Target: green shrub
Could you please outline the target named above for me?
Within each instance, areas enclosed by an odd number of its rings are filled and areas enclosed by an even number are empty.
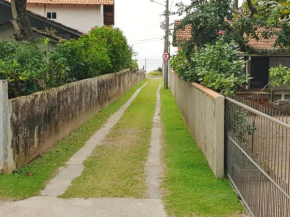
[[[46,88],[47,84],[49,87],[49,80],[48,76],[50,73],[49,54],[44,50],[39,47],[38,44],[32,44],[28,42],[8,42],[0,41],[0,79],[7,79],[9,84],[9,97],[15,97],[32,93],[39,90]]]
[[[247,83],[248,78],[243,71],[245,63],[239,55],[238,45],[237,47],[234,42],[229,43],[225,43],[222,36],[214,45],[209,44],[202,48],[198,50],[194,50],[190,55],[191,56],[186,56],[182,51],[176,56],[171,60],[171,64],[178,76],[182,77],[187,81],[193,82],[197,82],[207,87],[219,92],[222,92],[226,95],[231,94],[238,90],[242,85]]]
[[[172,68],[178,76],[189,82],[198,81],[199,78],[195,72],[195,62],[192,61],[192,57],[191,57],[193,54],[187,57],[183,51],[181,50],[177,52],[179,53],[178,54],[172,57],[170,63]]]
[[[126,39],[123,35],[122,31],[118,28],[114,28],[111,26],[104,26],[100,28],[96,27],[92,29],[88,35],[88,37],[92,37],[96,39],[97,41],[102,40],[104,40],[106,48],[107,48],[108,56],[110,60],[110,68],[107,68],[107,73],[119,71],[125,68],[130,68],[130,67],[132,63],[132,51],[128,44],[127,43]]]
[[[270,69],[270,76],[272,79],[271,84],[272,86],[276,86],[287,85],[290,89],[290,69],[280,64],[278,67],[274,67]]]
[[[82,36],[77,40],[73,39],[57,44],[56,49],[52,51],[48,51],[45,46],[49,41],[46,39],[34,44],[27,42],[10,42],[0,41],[0,79],[7,79],[9,83],[9,98],[30,94],[34,92],[48,88],[54,87],[79,80],[98,76],[104,74],[116,72],[126,68],[138,68],[136,61],[132,60],[132,50],[127,43],[126,39],[123,35],[120,29],[107,26],[92,28],[90,32]]]
[[[66,83],[66,76],[68,69],[65,63],[65,59],[61,57],[52,62],[51,53],[43,46],[49,42],[47,41],[40,41],[35,44],[28,42],[10,42],[0,41],[0,79],[8,80],[9,90],[9,97],[12,98],[24,95],[27,95],[37,91],[61,85]]]
[[[9,83],[9,95],[13,97],[19,96],[23,93],[24,94],[28,94],[32,91],[39,88],[37,80],[37,75],[43,68],[41,63],[43,54],[39,49],[35,48],[32,44],[24,42],[16,43],[17,42],[10,43],[0,41],[0,79],[7,79]]]
[[[245,62],[242,57],[239,57],[238,51],[239,53],[238,47],[234,42],[228,43],[224,43],[223,38],[222,38],[213,45],[207,45],[202,49],[194,54],[194,61],[196,62],[195,71],[199,78],[199,82],[203,85],[219,92],[224,91],[225,95],[233,93],[239,89],[242,85],[247,83],[247,77],[243,70],[245,66]]]
[[[99,27],[92,28],[90,32],[82,36],[77,40],[72,39],[58,44],[53,56],[53,60],[59,59],[59,57],[63,57],[67,60],[66,64],[70,67],[69,76],[70,80],[77,80],[94,77],[100,75],[119,71],[126,68],[132,68],[136,67],[136,63],[132,59],[132,50],[128,45],[126,39],[120,29],[109,26],[105,26]]]
[[[129,65],[130,66],[126,68],[135,69],[139,69],[139,68],[137,60],[134,60],[132,59]]]
[[[69,67],[68,78],[73,81],[78,80],[99,76],[99,75],[109,73],[106,68],[110,67],[110,61],[107,50],[104,40],[100,40],[96,41],[96,39],[88,35],[84,35],[78,40],[72,39],[58,44],[55,50],[52,55],[52,61],[56,61],[60,58],[65,58],[65,64]]]
[[[155,71],[157,71],[162,72],[162,67],[158,67]]]

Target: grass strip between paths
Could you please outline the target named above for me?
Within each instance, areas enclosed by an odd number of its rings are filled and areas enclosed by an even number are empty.
[[[98,145],[92,155],[84,162],[85,169],[82,175],[74,180],[72,184],[62,197],[67,198],[73,198],[78,197],[82,198],[117,197],[125,197],[144,198],[146,189],[144,167],[148,154],[151,135],[152,120],[154,115],[156,103],[156,90],[163,80],[160,79],[156,80],[148,80],[148,85],[142,89],[142,90],[125,112],[117,124],[111,130],[109,134],[99,147]]]
[[[0,175],[0,199],[10,199],[14,200],[27,198],[28,197],[37,195],[44,188],[47,181],[54,176],[59,167],[68,161],[73,154],[83,147],[86,142],[106,121],[114,113],[133,95],[136,90],[144,84],[147,80],[144,80],[126,93],[118,100],[112,103],[97,114],[90,120],[78,129],[73,132],[73,133],[57,143],[52,149],[48,150],[45,154],[22,169],[16,170],[12,175]]]
[[[213,174],[203,154],[196,144],[178,108],[174,98],[169,90],[161,89],[161,116],[163,124],[164,140],[165,145],[164,150],[164,156],[167,169],[163,184],[165,194],[164,198],[166,209],[169,215],[178,217],[195,216],[213,216],[218,217],[239,216],[243,216],[244,210],[240,202],[236,196],[228,180],[224,179],[216,179]]]

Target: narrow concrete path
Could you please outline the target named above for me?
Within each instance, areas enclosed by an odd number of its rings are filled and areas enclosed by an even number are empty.
[[[53,197],[35,197],[25,200],[7,204],[0,207],[0,216],[3,217],[166,217],[161,200],[147,199],[114,198],[86,199],[61,199]]]
[[[151,139],[149,153],[146,165],[145,164],[145,169],[147,176],[146,183],[148,187],[146,194],[147,194],[148,198],[153,199],[160,199],[162,198],[160,190],[161,179],[160,181],[162,171],[161,158],[160,154],[162,145],[162,129],[160,113],[161,104],[160,99],[160,93],[161,85],[160,85],[157,91],[156,109],[155,112],[153,119],[153,126],[151,132]]]
[[[65,167],[61,168],[59,174],[49,182],[44,190],[39,194],[42,196],[58,196],[63,194],[68,188],[71,184],[72,180],[73,180],[82,174],[84,167],[83,163],[92,153],[96,146],[101,144],[102,140],[104,140],[109,133],[111,128],[118,122],[127,108],[131,105],[132,101],[136,98],[139,93],[147,84],[146,83],[136,91],[128,101],[114,114],[109,118],[102,128],[97,131],[86,143],[85,146],[75,153],[65,165]]]
[[[105,138],[109,131],[118,121],[126,109],[131,103],[146,84],[139,89],[135,93],[126,104],[108,120],[104,127],[98,131],[86,144],[86,145],[69,160],[64,168],[62,168],[57,176],[49,182],[45,190],[41,192],[42,196],[34,197],[21,201],[0,203],[0,217],[89,217],[167,217],[161,197],[160,186],[161,182],[160,177],[162,173],[162,169],[160,152],[162,142],[161,137],[162,133],[160,115],[160,87],[158,88],[155,114],[153,120],[152,135],[149,153],[145,169],[147,176],[146,182],[148,189],[146,193],[149,199],[117,198],[63,199],[55,197],[63,194],[70,184],[72,180],[81,174],[84,168],[83,162],[92,152],[97,145]]]

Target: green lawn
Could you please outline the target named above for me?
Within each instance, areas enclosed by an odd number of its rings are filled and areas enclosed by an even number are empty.
[[[158,71],[154,70],[156,71],[152,71],[147,74],[147,77],[159,77],[163,76],[162,72]]]
[[[118,100],[114,102],[105,108],[99,113],[97,114],[89,121],[73,133],[56,144],[55,147],[49,150],[41,157],[34,161],[23,169],[15,171],[12,175],[0,175],[0,199],[9,199],[14,200],[27,198],[28,197],[37,195],[44,187],[47,181],[54,176],[59,167],[69,160],[70,157],[83,146],[86,142],[105,122],[110,116],[114,113],[132,96],[134,92],[146,82],[146,80],[144,80],[125,94]]]
[[[164,199],[167,212],[172,216],[180,217],[191,216],[212,216],[217,217],[238,216],[243,214],[243,208],[240,202],[237,198],[228,180],[224,179],[216,179],[211,171],[203,154],[194,141],[170,91],[162,89],[161,94],[162,105],[161,110],[161,115],[164,129],[164,141],[165,145],[164,152],[164,156],[167,169],[163,185],[165,194]]]
[[[85,169],[82,175],[74,180],[72,184],[62,197],[67,198],[75,197],[86,198],[90,197],[94,198],[101,197],[125,197],[144,198],[146,189],[144,167],[147,157],[149,148],[151,133],[152,121],[156,105],[156,93],[158,86],[163,82],[160,80],[148,80],[148,85],[143,89],[125,112],[120,120],[111,130],[107,137],[100,146],[96,147],[92,156],[85,161]]]

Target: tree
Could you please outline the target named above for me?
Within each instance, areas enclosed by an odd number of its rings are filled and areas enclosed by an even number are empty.
[[[232,41],[232,38],[237,34],[232,34],[233,30],[232,26],[228,20],[233,20],[233,15],[230,9],[230,0],[218,1],[193,0],[189,6],[180,3],[179,6],[178,14],[187,14],[178,28],[182,29],[187,25],[191,25],[191,31],[192,38],[184,44],[183,48],[186,53],[191,51],[195,48],[199,48],[203,47],[208,43],[213,44],[217,41],[219,37],[218,32],[221,30],[227,32],[225,36],[225,41]]]
[[[27,16],[26,5],[27,0],[11,0],[11,6],[13,18],[13,23],[15,31],[15,39],[18,41],[27,41],[34,42],[35,40],[34,36],[32,31],[30,22]]]
[[[218,31],[225,31],[226,33],[224,38],[226,42],[234,41],[239,44],[241,51],[250,53],[254,51],[246,45],[250,37],[258,40],[261,38],[267,38],[273,35],[278,35],[275,46],[290,46],[290,28],[288,23],[290,11],[290,4],[285,0],[270,1],[268,0],[245,0],[241,7],[237,7],[237,0],[192,0],[190,5],[179,4],[179,9],[177,13],[186,15],[181,24],[178,28],[181,29],[187,25],[191,25],[192,33],[191,39],[185,43],[183,47],[185,51],[190,51],[194,48],[199,48],[204,47],[207,43],[214,44],[219,38]]]

